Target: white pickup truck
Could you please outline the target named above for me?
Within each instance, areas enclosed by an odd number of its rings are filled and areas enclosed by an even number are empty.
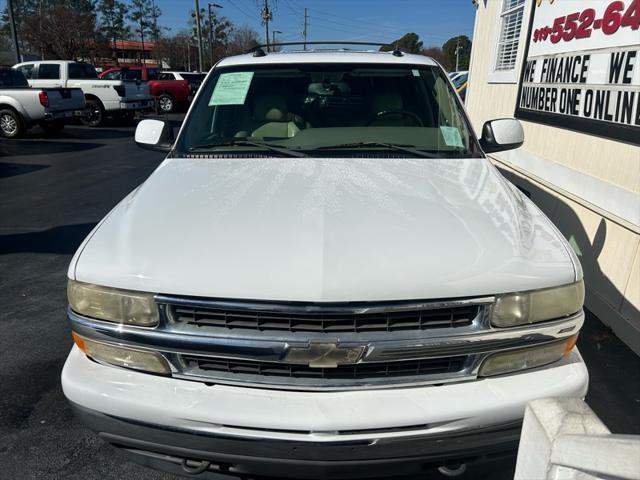
[[[106,440],[146,465],[201,478],[371,479],[385,476],[424,475],[434,466],[447,475],[460,474],[466,463],[516,450],[526,403],[540,397],[585,396],[589,374],[574,342],[583,323],[584,279],[579,261],[559,231],[530,200],[502,176],[485,154],[519,147],[524,141],[523,129],[515,118],[487,121],[478,139],[444,70],[431,58],[399,52],[313,51],[267,53],[258,49],[255,53],[223,59],[208,73],[175,140],[164,121],[142,120],[134,137],[140,146],[169,152],[161,166],[99,223],[76,252],[68,271],[68,314],[75,343],[62,372],[62,389],[80,417]]]
[[[30,128],[37,124],[46,131],[52,132],[61,130],[70,119],[86,116],[87,112],[83,93],[79,88],[44,88],[38,89],[30,87],[21,72],[8,68],[0,68],[0,136],[7,138],[16,138]]]
[[[124,118],[132,118],[135,111],[154,107],[154,101],[146,84],[134,81],[104,80],[98,78],[95,68],[89,64],[71,61],[52,61],[39,61],[19,63],[13,67],[23,73],[31,86],[40,88],[47,87],[76,87],[81,89],[84,93],[89,113],[84,122],[90,126],[98,126],[102,124],[106,115],[118,115]]]

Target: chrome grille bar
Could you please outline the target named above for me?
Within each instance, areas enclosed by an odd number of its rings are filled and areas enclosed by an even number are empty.
[[[78,315],[69,309],[68,314],[73,330],[90,339],[157,351],[167,358],[174,377],[207,382],[300,390],[336,390],[368,388],[391,388],[395,386],[450,382],[474,379],[484,358],[494,352],[553,341],[577,333],[585,318],[582,311],[569,318],[506,329],[492,328],[488,317],[493,297],[431,302],[395,302],[334,304],[230,301],[156,295],[160,313],[160,323],[155,327],[137,327],[96,320]],[[200,326],[176,318],[177,309],[233,312],[249,324],[229,329],[228,319],[222,326]],[[317,364],[306,358],[308,350],[316,350],[319,345],[321,353],[327,348],[337,355],[334,365]],[[446,325],[423,328],[423,318],[432,315],[441,315],[444,310],[447,316]],[[458,326],[451,319],[455,309],[473,318]],[[396,315],[412,320],[396,330],[388,321]],[[264,317],[269,322],[281,322],[282,330],[265,328]],[[302,351],[305,364],[290,355],[291,351]],[[372,326],[370,330],[357,328],[358,318]],[[304,319],[305,328],[295,328],[292,319]],[[319,325],[308,329],[308,323],[319,320]],[[354,357],[345,356],[348,351],[361,352]],[[339,322],[336,331],[330,328],[334,321]],[[344,323],[354,327],[343,330]],[[385,325],[377,324],[382,317]]]

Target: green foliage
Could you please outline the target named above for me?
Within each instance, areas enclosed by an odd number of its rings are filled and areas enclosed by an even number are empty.
[[[443,66],[447,63],[441,48],[437,46],[432,46],[423,49],[421,53],[426,56],[430,57],[439,63]]]
[[[158,7],[153,5],[152,0],[130,0],[129,14],[128,19],[134,24],[134,28],[141,41],[144,42],[144,38],[157,38],[159,35],[159,31],[157,25],[157,19],[161,13]]]
[[[423,42],[419,40],[419,35],[415,33],[411,32],[407,33],[400,38],[390,43],[380,47],[380,51],[391,51],[398,48],[404,52],[413,53],[420,53],[423,47]]]
[[[122,37],[127,32],[126,21],[126,16],[128,12],[127,4],[118,0],[99,0],[96,4],[96,9],[100,16],[100,29],[106,37],[115,42],[115,40]]]
[[[109,48],[109,44],[119,39],[128,38],[147,42],[151,40],[156,43],[154,55],[157,60],[163,59],[171,65],[194,66],[197,55],[194,14],[189,23],[189,29],[172,35],[167,35],[168,28],[163,28],[160,24],[161,11],[152,0],[13,0],[15,21],[17,26],[18,40],[23,54],[65,59],[80,58],[101,62],[112,56],[116,56],[117,52]],[[236,27],[230,20],[218,15],[216,10],[212,9],[210,18],[208,9],[204,8],[201,12],[203,51],[206,64],[212,65],[224,56],[241,53],[258,44],[258,33],[245,26]],[[11,40],[9,33],[8,16],[5,4],[0,17],[0,46],[7,45],[5,50],[10,51]]]
[[[217,15],[215,9],[212,9],[209,16],[209,11],[202,8],[200,10],[200,23],[204,54],[204,63],[213,66],[218,60],[224,56],[232,33],[234,29],[234,25],[227,18]],[[197,40],[196,16],[195,11],[191,9],[189,22],[190,24],[193,38]]]
[[[459,56],[459,70],[468,70],[469,66],[472,42],[467,36],[462,35],[460,36],[452,37],[443,44],[442,49],[445,61],[444,68],[450,71],[455,70],[456,60],[456,47],[458,44],[458,39],[461,50]]]

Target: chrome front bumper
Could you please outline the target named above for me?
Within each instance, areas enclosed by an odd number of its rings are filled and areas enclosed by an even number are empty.
[[[95,363],[74,346],[61,374],[64,394],[79,411],[82,419],[106,440],[126,450],[148,466],[179,472],[182,459],[207,460],[233,474],[244,473],[297,478],[371,478],[372,467],[379,476],[412,472],[434,462],[449,460],[468,460],[471,456],[515,449],[525,406],[530,400],[543,397],[572,396],[582,397],[586,394],[588,379],[587,370],[577,350],[552,366],[515,374],[447,385],[389,389],[372,391],[306,392],[260,389],[196,382],[142,373]],[[198,463],[191,462],[187,466],[195,467]]]

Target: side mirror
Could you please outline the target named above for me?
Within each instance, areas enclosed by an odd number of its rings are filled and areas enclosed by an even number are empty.
[[[518,120],[511,118],[498,119],[487,121],[484,125],[482,131],[482,136],[480,139],[480,144],[485,153],[490,153],[515,149],[521,146],[524,141],[524,132],[522,126]]]
[[[167,122],[151,119],[145,119],[138,123],[135,133],[135,142],[139,147],[151,150],[163,152],[169,152],[172,146],[172,131],[170,126]]]

